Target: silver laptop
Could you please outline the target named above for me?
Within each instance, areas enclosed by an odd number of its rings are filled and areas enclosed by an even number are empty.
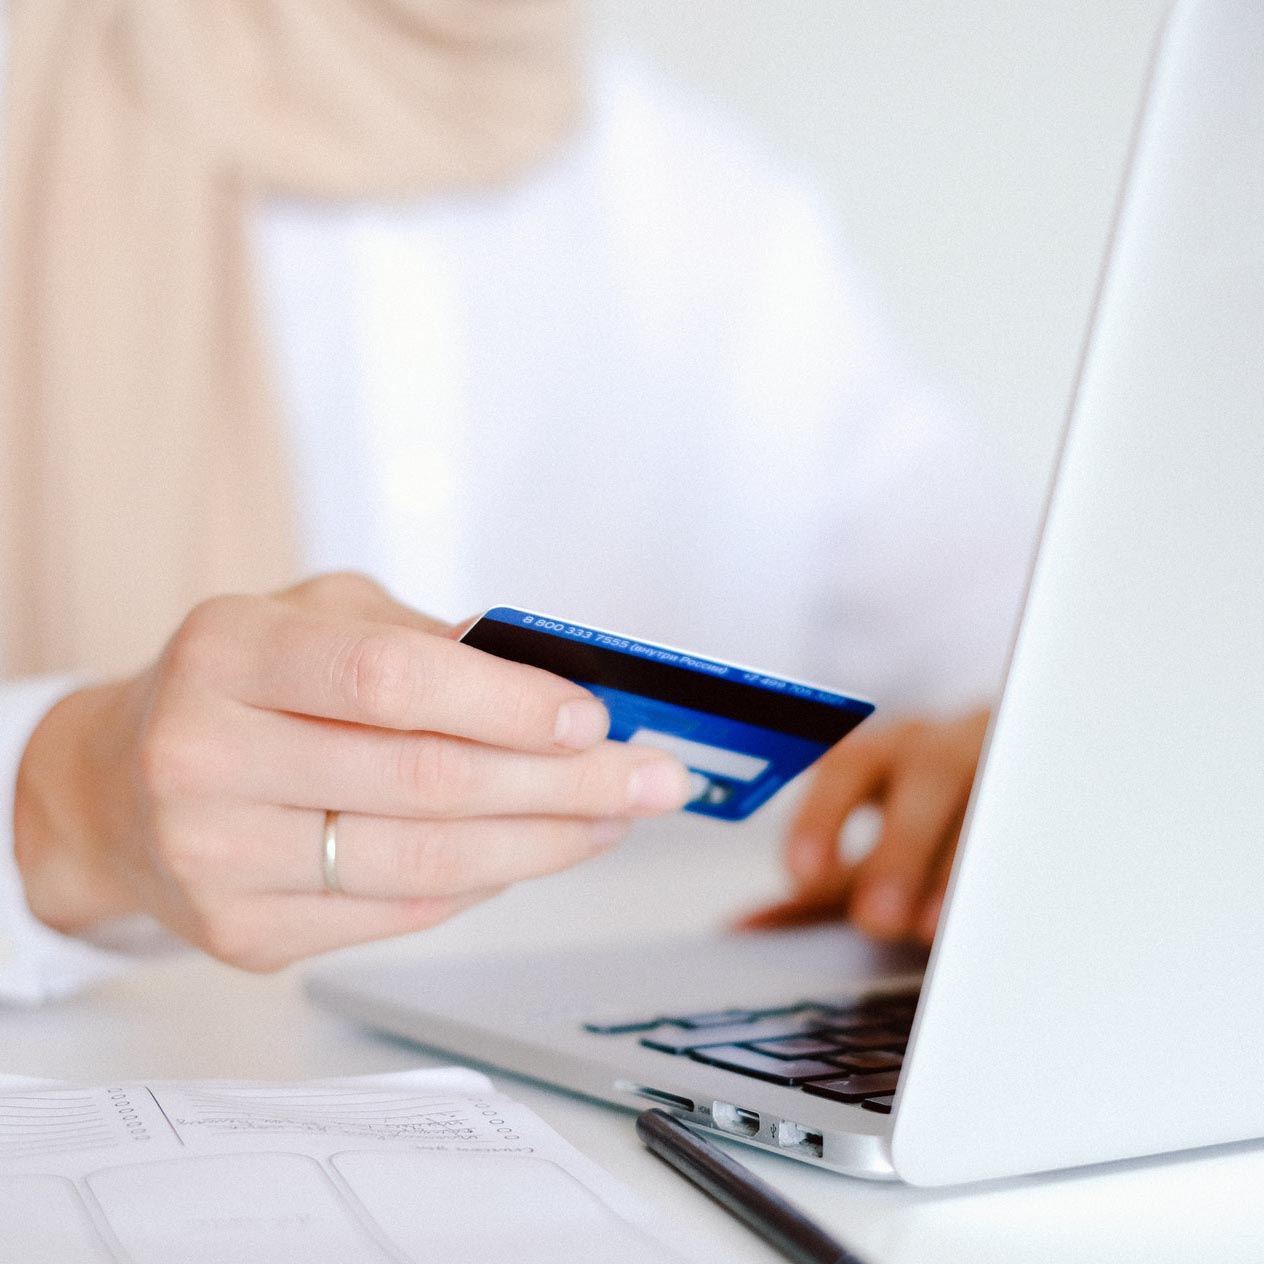
[[[1175,7],[1159,50],[1003,698],[993,721],[930,963],[870,945],[844,928],[490,961],[329,962],[309,976],[316,999],[395,1034],[633,1109],[656,1102],[696,1125],[846,1173],[936,1186],[1264,1137],[1264,474],[1264,0],[1190,0]]]

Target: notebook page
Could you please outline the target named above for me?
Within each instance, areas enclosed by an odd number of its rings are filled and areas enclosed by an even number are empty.
[[[462,1068],[282,1084],[226,1081],[125,1083],[88,1087],[44,1083],[24,1088],[0,1084],[0,1255],[34,1264],[237,1264],[243,1260],[282,1264],[549,1264],[572,1259],[608,1264],[681,1264],[702,1259],[658,1238],[648,1206],[481,1075]]]

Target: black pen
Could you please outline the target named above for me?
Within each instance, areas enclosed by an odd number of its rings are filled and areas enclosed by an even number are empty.
[[[733,1159],[662,1109],[649,1109],[637,1117],[637,1133],[646,1146],[795,1264],[864,1264],[860,1259],[750,1170]]]

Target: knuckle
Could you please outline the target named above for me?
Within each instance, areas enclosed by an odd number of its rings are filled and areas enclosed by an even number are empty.
[[[320,610],[341,610],[350,607],[358,607],[383,596],[383,589],[368,576],[360,572],[347,570],[322,574],[306,581],[292,590],[293,594],[301,603]]]
[[[457,815],[467,809],[478,789],[478,781],[468,749],[455,739],[424,735],[412,737],[400,743],[396,779],[410,803],[418,804],[428,811],[444,815]]]
[[[207,730],[192,723],[184,717],[168,713],[155,716],[142,734],[136,751],[140,784],[155,799],[195,797],[211,792],[231,778],[231,749]]]
[[[392,878],[395,890],[412,899],[429,899],[454,895],[464,890],[469,884],[470,874],[467,862],[459,849],[450,845],[451,840],[441,825],[429,823],[411,832],[407,840],[394,850],[392,861]]]
[[[567,803],[576,809],[600,815],[616,815],[627,806],[629,776],[634,765],[623,758],[625,752],[621,749],[611,749],[604,752],[559,757],[569,760],[570,774],[566,788]]]
[[[167,672],[177,677],[203,678],[218,673],[230,651],[232,623],[243,599],[232,597],[216,597],[200,603],[185,618],[168,643],[164,659]]]
[[[553,723],[546,722],[546,711],[553,715],[556,711],[556,705],[541,697],[541,692],[526,681],[522,681],[503,691],[497,702],[509,738],[514,744],[522,746],[538,746],[551,745],[553,737]]]
[[[407,721],[418,685],[418,670],[414,655],[402,637],[382,632],[374,632],[353,638],[335,664],[335,687],[340,695],[346,698],[357,713],[371,723],[386,727],[398,727]]]
[[[142,735],[137,747],[136,755],[138,779],[142,787],[153,797],[163,798],[182,782],[186,771],[183,765],[182,745],[169,730],[169,724],[152,725]]]

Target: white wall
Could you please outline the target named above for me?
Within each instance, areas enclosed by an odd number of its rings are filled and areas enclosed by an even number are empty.
[[[684,0],[598,0],[597,23],[603,39],[637,46],[682,82],[701,88],[726,105],[772,146],[818,176],[907,355],[951,389],[999,440],[1024,486],[1040,495],[1061,425],[1146,69],[1167,0]]]

